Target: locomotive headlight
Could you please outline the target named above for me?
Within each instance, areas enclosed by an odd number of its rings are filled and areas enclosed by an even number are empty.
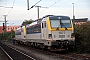
[[[52,39],[52,34],[48,34],[48,37],[51,41]]]
[[[52,38],[52,34],[48,34],[48,38]]]
[[[70,35],[67,36],[70,37]]]
[[[73,40],[74,42],[75,38],[75,34],[73,32],[71,35],[71,40]]]
[[[71,38],[75,37],[75,34],[73,32],[71,35]]]

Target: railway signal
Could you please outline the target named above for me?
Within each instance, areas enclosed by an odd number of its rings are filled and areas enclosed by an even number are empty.
[[[1,30],[5,30],[5,24],[3,22],[3,29]]]

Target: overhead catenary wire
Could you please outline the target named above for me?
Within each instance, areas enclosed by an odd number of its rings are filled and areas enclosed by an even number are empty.
[[[31,7],[30,9],[37,5],[41,0],[39,0],[37,3],[32,6]]]
[[[56,1],[52,4],[42,11],[40,11],[40,13],[51,7],[56,4],[56,3],[60,1],[61,0],[58,0]],[[38,15],[36,14],[32,15],[34,16],[30,16],[32,17]]]
[[[6,4],[7,4],[7,0],[6,0],[5,5],[5,6],[0,6],[0,7],[4,7],[3,13],[1,14],[4,14]],[[2,17],[3,16],[0,17],[1,19]]]
[[[41,13],[48,9],[60,1],[61,0],[58,0],[56,1],[52,4],[42,11],[39,12]],[[29,10],[27,14],[24,15],[23,19],[29,14],[30,10]],[[37,2],[37,3],[32,6],[31,7],[30,9],[34,7],[35,5],[41,1],[41,0]],[[37,14],[37,13],[31,16],[32,17],[37,15]]]
[[[7,15],[11,12],[14,6],[15,2],[15,0],[13,2],[13,4],[11,9],[7,14]]]
[[[4,7],[3,14],[4,14],[6,3],[7,5],[7,0],[6,1],[5,6],[2,7]]]
[[[13,1],[13,5],[11,7],[7,7],[6,4],[7,6],[7,0],[6,1],[5,6],[4,6],[0,6],[0,7],[4,7],[3,13],[3,15],[6,8],[11,8],[6,15],[8,15],[10,13],[14,6],[15,2],[15,0]]]
[[[45,9],[39,12],[41,13],[48,9],[60,1],[61,0],[58,0],[56,1]],[[67,1],[63,1],[60,3],[64,3],[70,1],[68,0]],[[32,17],[38,15],[36,14],[35,14],[30,17]]]
[[[56,1],[49,6],[45,9],[39,12],[41,13],[48,9],[60,1],[61,0],[58,0]],[[22,15],[24,16],[20,18],[24,20],[25,20],[25,18],[29,13],[30,15],[30,11],[32,10],[30,10],[24,15]],[[43,0],[39,0],[36,4],[32,5],[30,9],[36,5],[41,1]],[[32,17],[37,15],[37,14],[37,13],[31,16]],[[63,1],[60,3],[66,2],[68,1]],[[32,19],[31,17],[30,19]]]
[[[27,10],[30,10],[21,18],[24,19],[29,13],[31,8],[32,8],[37,5],[40,1],[43,1],[41,0],[40,0],[37,2],[29,8],[29,6]],[[26,1],[28,2],[28,0]],[[28,3],[28,4],[29,4],[30,3]]]
[[[6,1],[5,6],[1,6],[4,7],[3,16],[7,15],[5,16],[9,15],[9,14],[12,10],[14,6],[15,2],[15,0],[13,1],[13,5],[10,7],[6,7],[7,1],[7,0]],[[8,12],[8,13],[4,15],[5,8],[11,8]],[[5,23],[6,25],[6,20]]]

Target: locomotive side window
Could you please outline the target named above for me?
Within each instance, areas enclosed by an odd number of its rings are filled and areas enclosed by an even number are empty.
[[[46,22],[43,22],[42,24],[42,28],[45,28],[46,26]]]
[[[41,32],[41,26],[39,25],[37,26],[35,26],[33,31],[36,33],[37,33]]]
[[[21,35],[21,31],[19,30],[17,30],[15,34],[17,35]]]
[[[43,20],[42,24],[42,28],[45,28],[46,26],[46,18],[41,19]]]
[[[43,28],[44,28],[43,25],[44,26],[42,22],[42,27]]]
[[[37,33],[41,33],[41,25],[39,24],[37,25],[26,28],[26,33],[29,34]]]

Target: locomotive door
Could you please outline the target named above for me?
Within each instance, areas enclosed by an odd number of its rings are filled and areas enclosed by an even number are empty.
[[[46,22],[44,22],[46,21],[42,22],[41,27],[41,33],[42,39],[46,39]]]
[[[26,29],[25,25],[24,27],[22,27],[21,31],[22,39],[25,39],[26,32],[25,28]]]
[[[22,40],[24,37],[24,32],[22,27],[21,32]]]

